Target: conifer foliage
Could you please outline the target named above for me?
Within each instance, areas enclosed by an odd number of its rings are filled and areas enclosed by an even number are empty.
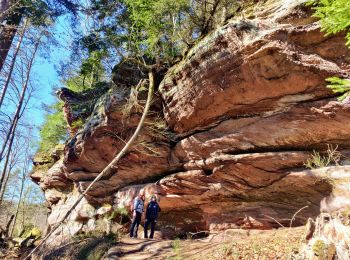
[[[340,32],[346,32],[346,45],[350,48],[350,5],[349,0],[313,0],[308,4],[312,5],[315,11],[314,16],[320,19],[322,30],[326,32],[326,35],[334,34]],[[333,90],[334,93],[341,94],[338,100],[343,100],[350,95],[350,79],[341,79],[337,77],[331,77],[326,80],[330,83],[327,87]]]

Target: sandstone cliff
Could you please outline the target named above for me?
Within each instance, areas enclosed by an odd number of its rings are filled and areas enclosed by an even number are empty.
[[[208,230],[212,231],[238,227],[268,229],[282,225],[289,226],[294,214],[301,209],[292,221],[292,225],[304,225],[309,217],[315,218],[320,212],[336,206],[338,194],[334,192],[334,186],[340,183],[330,181],[332,174],[349,170],[346,158],[350,144],[350,126],[347,122],[350,116],[350,101],[338,102],[334,94],[326,86],[325,78],[332,76],[350,77],[350,50],[345,47],[343,35],[325,36],[320,30],[319,24],[310,16],[312,12],[298,1],[277,1],[262,8],[256,17],[232,20],[207,36],[188,52],[185,58],[167,71],[160,85],[150,114],[137,142],[114,170],[97,183],[78,207],[64,228],[57,231],[73,233],[94,228],[94,221],[98,209],[104,203],[127,208],[140,189],[145,188],[148,194],[155,193],[159,195],[162,212],[159,222],[161,230],[191,231]],[[77,118],[82,112],[85,123],[66,143],[62,153],[45,162],[37,162],[37,170],[31,177],[41,185],[51,209],[49,224],[57,223],[75,199],[120,150],[136,128],[145,99],[145,92],[142,87],[131,88],[125,79],[142,77],[142,73],[134,74],[129,68],[116,70],[115,83],[93,99],[65,91],[60,91],[68,118]],[[326,151],[331,144],[343,154],[341,165],[324,169],[309,170],[303,165],[314,151]],[[329,205],[321,209],[326,197]]]

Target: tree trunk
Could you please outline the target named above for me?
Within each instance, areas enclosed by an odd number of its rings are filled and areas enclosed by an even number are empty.
[[[25,78],[25,81],[23,86],[21,95],[14,119],[12,123],[9,131],[3,146],[2,149],[0,157],[0,162],[1,162],[3,154],[6,149],[6,146],[9,139],[10,141],[8,148],[8,152],[6,156],[6,160],[3,169],[0,181],[0,190],[2,190],[3,183],[5,176],[7,170],[9,157],[11,152],[16,129],[19,120],[23,112],[22,109],[27,88],[28,88],[31,69],[33,65],[36,53],[40,43],[41,36],[39,36],[39,40],[35,43],[34,50],[30,59],[29,62]]]
[[[9,179],[11,173],[16,163],[17,156],[16,152],[12,152],[10,163],[9,170],[8,170],[6,175],[4,184],[2,188],[0,187],[1,192],[0,195],[0,206],[3,200]]]
[[[11,138],[12,136],[15,132],[20,114],[24,99],[26,90],[27,89],[23,87],[19,102],[17,106],[16,112],[13,118],[11,123],[10,128],[7,133],[3,144],[0,153],[0,162],[4,159],[6,148],[9,140],[13,139]],[[1,189],[1,185],[0,187]]]
[[[3,185],[3,187],[0,187],[1,191],[0,198],[0,206],[3,200],[3,198],[5,194],[6,189],[10,175],[13,169],[13,168],[10,164],[9,170],[8,170],[6,175],[5,177],[5,181]]]
[[[90,80],[90,90],[93,86],[94,80],[94,66],[93,64],[92,69]]]
[[[21,110],[23,105],[26,92],[27,88],[28,88],[31,69],[33,65],[35,56],[39,45],[40,43],[41,35],[34,47],[34,50],[29,62],[27,71],[26,76],[25,82],[23,86],[21,95],[16,111],[15,115],[13,119],[9,130],[7,134],[0,152],[0,163],[4,157],[4,153],[6,149],[8,141],[11,139],[11,135],[15,133],[17,122],[19,119],[21,114]],[[8,149],[11,150],[11,148]],[[2,178],[3,180],[3,175]],[[1,182],[0,185],[2,184]]]
[[[18,118],[15,123],[15,125],[13,129],[13,133],[12,133],[6,156],[6,159],[4,164],[2,173],[0,181],[0,192],[3,193],[5,192],[5,185],[3,185],[4,179],[6,174],[9,161],[12,150],[12,147],[15,135],[15,131],[18,123]],[[2,197],[0,200],[0,206],[2,202]]]
[[[0,0],[0,24],[2,24],[6,18],[6,14],[8,13],[10,5],[9,0]]]
[[[22,179],[20,191],[20,194],[18,202],[16,209],[15,215],[12,228],[10,233],[9,236],[12,237],[16,222],[20,206],[22,202],[22,197],[24,188],[25,178],[26,177],[24,172],[26,171],[23,169]]]
[[[10,81],[12,77],[13,70],[15,65],[17,56],[20,49],[21,44],[27,27],[28,21],[27,23],[27,19],[24,23],[24,26],[19,38],[18,41],[17,45],[12,58],[10,67],[9,71],[7,75],[6,81],[3,88],[2,87],[2,92],[0,98],[0,109],[1,107],[5,97],[6,92],[8,88]]]
[[[14,218],[14,215],[11,215],[10,219],[7,224],[6,226],[5,235],[7,237],[9,237],[9,230],[12,222]]]
[[[131,146],[138,136],[142,128],[148,113],[149,109],[151,105],[154,92],[155,84],[154,73],[152,68],[149,73],[149,88],[147,100],[142,116],[138,125],[134,133],[125,145],[124,147],[116,156],[90,184],[82,194],[78,198],[76,201],[67,212],[63,217],[60,222],[58,222],[31,252],[26,256],[25,260],[29,259],[36,250],[53,234],[68,217],[73,211],[80,202],[91,188],[103,177],[105,173],[107,173],[116,166],[120,159],[124,156],[127,151]]]
[[[13,10],[9,10],[10,6],[9,7],[7,1],[2,1],[4,2],[4,5],[5,9],[7,5],[7,11],[2,19],[5,23],[1,24],[0,35],[0,72],[2,69],[5,61],[9,51],[12,44],[12,42],[17,31],[17,28],[21,22],[22,16],[20,12],[20,8],[16,8]]]
[[[207,19],[205,14],[204,17],[204,21],[203,25],[201,29],[201,36],[204,36],[208,34],[211,28],[211,24],[212,26],[214,22],[214,17],[215,15],[220,2],[222,1],[220,0],[215,0],[213,4],[212,8],[210,12],[208,12],[208,17]],[[207,13],[206,6],[205,8],[205,13]]]

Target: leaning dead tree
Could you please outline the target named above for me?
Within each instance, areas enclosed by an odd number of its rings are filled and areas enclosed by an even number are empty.
[[[154,92],[155,84],[154,74],[153,67],[149,66],[148,67],[150,71],[148,75],[149,77],[149,86],[148,95],[145,107],[141,118],[137,127],[135,131],[124,147],[110,163],[106,167],[90,184],[83,193],[82,193],[60,221],[53,227],[52,227],[50,231],[32,251],[28,255],[25,259],[30,259],[31,255],[37,251],[48,239],[64,222],[69,216],[89,191],[102,177],[112,169],[115,168],[119,160],[124,156],[127,151],[131,146],[138,136],[142,128],[146,118],[151,105]]]

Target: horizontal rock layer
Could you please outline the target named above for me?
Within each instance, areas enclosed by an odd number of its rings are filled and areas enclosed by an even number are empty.
[[[218,230],[235,227],[268,229],[274,227],[304,224],[308,218],[318,216],[322,202],[336,195],[332,178],[335,173],[349,171],[348,160],[350,141],[350,126],[346,123],[350,115],[350,101],[338,102],[332,92],[326,88],[326,78],[332,76],[348,77],[350,73],[349,50],[345,46],[343,35],[325,36],[320,30],[319,25],[310,15],[310,10],[305,7],[296,6],[292,1],[283,1],[283,5],[266,8],[260,17],[250,20],[229,22],[200,41],[181,62],[169,69],[160,85],[152,110],[137,141],[115,168],[106,174],[88,193],[79,213],[69,221],[80,223],[74,230],[91,228],[91,222],[95,217],[94,208],[106,202],[113,203],[115,207],[128,207],[141,188],[146,189],[148,195],[155,193],[159,195],[162,211],[159,222],[161,229],[171,229],[177,232],[204,230]],[[74,134],[66,144],[64,154],[46,173],[38,172],[32,175],[44,190],[52,209],[50,224],[56,223],[64,207],[71,204],[77,193],[84,191],[91,182],[108,164],[120,150],[136,128],[145,99],[145,93],[135,88],[125,88],[125,81],[121,83],[124,87],[112,87],[98,99],[84,126]],[[343,154],[340,166],[307,171],[305,164],[315,150],[323,154],[327,149],[337,149]],[[123,79],[124,75],[113,75],[116,81]],[[74,114],[72,109],[67,102],[65,107]],[[129,83],[132,75],[124,76]],[[116,70],[128,73],[128,68]]]
[[[245,176],[234,176],[232,167],[224,167],[214,168],[214,173],[208,176],[202,170],[194,170],[175,174],[165,178],[157,183],[127,187],[121,190],[116,194],[115,203],[120,207],[126,206],[131,203],[130,199],[137,194],[140,189],[145,189],[148,196],[153,193],[161,194],[160,206],[166,213],[161,215],[159,222],[165,226],[172,224],[180,230],[190,228],[188,224],[192,225],[192,230],[209,229],[215,231],[230,228],[255,228],[264,229],[273,227],[305,224],[308,218],[317,216],[320,212],[320,204],[325,212],[341,208],[343,204],[337,202],[343,199],[336,190],[346,183],[346,176],[334,186],[329,181],[335,174],[347,176],[350,170],[350,166],[342,166],[311,170],[295,170],[287,172],[284,154],[255,155],[266,160],[273,156],[276,165],[275,172],[267,172],[259,169],[254,170],[247,169]],[[240,173],[245,168],[240,167]],[[279,158],[282,162],[278,163]]]
[[[321,101],[307,102],[296,105],[284,112],[280,112],[269,116],[255,116],[243,118],[225,120],[209,130],[194,134],[178,143],[173,151],[174,157],[182,161],[204,158],[216,153],[224,153],[237,154],[257,151],[302,150],[322,149],[328,144],[338,144],[344,147],[348,147],[350,143],[350,125],[345,123],[348,119],[350,115],[350,103],[340,103],[336,101],[327,99]]]
[[[296,27],[284,24],[277,25],[270,21],[271,26],[264,28],[257,27],[243,32],[237,28],[238,23],[230,23],[214,33],[201,42],[189,53],[184,61],[170,69],[160,87],[160,91],[165,101],[165,117],[172,128],[177,132],[182,133],[199,129],[222,118],[233,117],[261,116],[285,110],[297,103],[328,97],[333,94],[325,87],[325,78],[335,75],[349,76],[349,65],[343,58],[350,56],[350,50],[344,46],[344,41],[341,37],[325,38],[317,23]],[[259,23],[252,20],[252,26]]]

